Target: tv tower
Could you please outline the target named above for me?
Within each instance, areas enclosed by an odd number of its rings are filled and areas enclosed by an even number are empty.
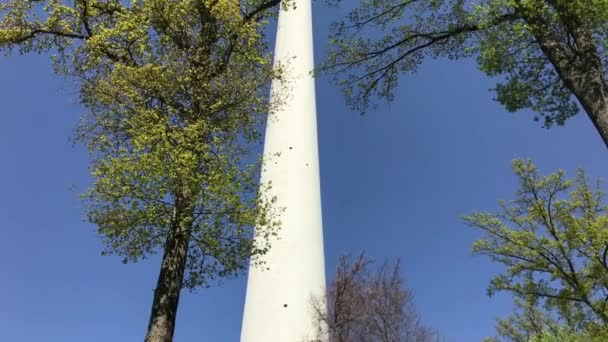
[[[277,197],[276,207],[284,209],[279,218],[281,223],[277,238],[272,238],[269,252],[261,258],[266,263],[261,267],[250,266],[241,335],[241,342],[294,342],[327,341],[327,336],[319,336],[311,301],[311,297],[325,298],[325,275],[323,241],[314,77],[310,74],[314,67],[311,0],[294,0],[295,7],[280,11],[278,21],[274,60],[275,65],[283,66],[288,86],[273,85],[270,96],[280,96],[281,107],[269,115],[267,122],[261,178],[263,184],[271,183],[271,188],[265,196]]]

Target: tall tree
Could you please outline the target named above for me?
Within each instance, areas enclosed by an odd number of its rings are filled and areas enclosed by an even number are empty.
[[[52,53],[56,71],[77,81],[87,113],[77,130],[76,139],[87,146],[92,156],[91,170],[94,180],[89,192],[84,195],[89,220],[96,225],[106,245],[104,253],[120,255],[124,262],[135,262],[162,250],[162,260],[145,341],[163,342],[172,341],[180,291],[208,285],[216,278],[235,276],[248,265],[248,260],[266,252],[269,247],[267,243],[255,243],[252,237],[252,226],[267,227],[257,232],[264,238],[277,233],[271,202],[259,196],[256,181],[257,162],[252,162],[251,148],[259,141],[261,122],[269,109],[265,96],[270,81],[280,76],[280,70],[271,69],[264,33],[264,25],[271,9],[281,0],[141,0],[129,2],[117,0],[32,1],[11,0],[0,3],[0,51]]]
[[[575,179],[567,179],[561,170],[547,176],[540,176],[535,166],[529,161],[515,160],[512,168],[520,182],[514,201],[500,201],[500,211],[496,213],[475,213],[464,218],[467,224],[483,233],[483,238],[474,243],[473,254],[483,255],[504,266],[504,271],[492,279],[488,289],[490,296],[499,290],[511,293],[520,301],[523,314],[499,322],[499,332],[504,336],[511,336],[511,340],[518,341],[513,336],[527,337],[540,334],[590,333],[595,336],[608,336],[608,228],[608,206],[603,202],[605,195],[599,188],[591,185],[583,170],[579,170]]]
[[[401,275],[399,261],[392,267],[386,262],[375,268],[371,268],[372,260],[362,253],[357,259],[353,260],[345,256],[340,257],[337,267],[335,278],[330,285],[327,291],[327,298],[313,298],[313,306],[315,310],[315,318],[320,322],[319,327],[328,327],[330,335],[330,342],[395,342],[404,341],[425,342],[438,341],[438,336],[434,331],[422,325],[419,315],[414,305],[412,293],[404,287]],[[328,304],[328,310],[325,310],[326,299]]]
[[[579,111],[579,104],[594,124],[604,143],[608,146],[608,82],[606,78],[608,35],[608,4],[602,0],[484,0],[472,2],[463,0],[362,0],[346,19],[333,25],[329,61],[320,69],[337,74],[336,79],[343,88],[348,102],[353,108],[363,111],[371,105],[377,105],[376,97],[391,101],[394,97],[394,91],[401,73],[414,72],[426,57],[446,57],[452,59],[476,56],[479,68],[489,76],[500,76],[500,81],[494,89],[498,101],[510,112],[528,108],[536,112],[535,120],[542,120],[545,127],[563,124]],[[327,0],[335,4],[342,0]]]

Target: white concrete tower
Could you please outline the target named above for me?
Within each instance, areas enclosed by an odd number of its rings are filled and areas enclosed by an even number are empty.
[[[249,271],[241,338],[241,342],[307,342],[317,340],[326,342],[327,338],[318,336],[311,303],[311,296],[323,296],[325,289],[325,276],[318,153],[316,112],[314,79],[310,73],[314,68],[312,29],[311,0],[295,0],[295,9],[281,10],[278,21],[274,60],[275,65],[280,62],[285,69],[285,75],[288,81],[286,89],[280,89],[276,83],[271,92],[271,97],[282,91],[280,108],[271,114],[267,122],[264,151],[264,164],[261,176],[262,183],[271,182],[272,188],[267,195],[277,197],[277,207],[285,209],[280,215],[281,227],[278,233],[278,239],[271,240],[270,251],[263,258],[266,264],[261,268],[252,266]]]

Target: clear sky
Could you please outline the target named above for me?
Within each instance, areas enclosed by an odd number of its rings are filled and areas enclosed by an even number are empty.
[[[505,294],[489,299],[484,292],[489,280],[500,269],[482,258],[470,256],[470,246],[478,235],[462,224],[459,216],[477,210],[495,210],[498,198],[510,199],[516,185],[509,166],[512,158],[531,158],[545,174],[561,167],[571,174],[579,166],[585,166],[592,177],[606,177],[608,153],[588,119],[582,114],[569,121],[566,127],[545,130],[532,121],[532,113],[509,114],[491,99],[492,81],[476,70],[473,60],[456,62],[442,60],[426,62],[417,74],[402,78],[395,102],[363,117],[345,108],[339,91],[322,77],[317,84],[321,170],[327,273],[331,279],[338,255],[366,250],[374,259],[401,259],[407,286],[413,291],[424,322],[438,330],[448,342],[478,341],[493,333],[494,318],[509,313],[511,300]],[[51,73],[47,56],[12,56],[0,60],[0,341],[23,342],[141,341],[144,335],[159,264],[157,257],[136,265],[123,265],[118,258],[100,256],[101,246],[93,226],[85,222],[78,196],[89,184],[87,153],[80,147],[73,147],[67,140],[83,109],[77,104],[77,93],[64,81]],[[245,276],[181,298],[175,341],[238,342],[244,300]],[[320,2],[315,4],[316,60],[324,58],[328,22],[343,12],[327,8]]]

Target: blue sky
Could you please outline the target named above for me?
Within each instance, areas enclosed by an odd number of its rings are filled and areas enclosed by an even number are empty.
[[[582,114],[569,121],[566,127],[546,130],[532,120],[532,113],[509,114],[490,98],[493,82],[477,71],[473,60],[454,62],[441,60],[426,62],[416,74],[402,78],[396,101],[363,117],[345,108],[339,92],[324,78],[318,79],[317,92],[327,275],[331,278],[338,255],[366,250],[374,259],[401,259],[407,286],[413,291],[424,322],[438,330],[448,342],[478,341],[493,333],[494,318],[509,313],[511,300],[505,294],[489,299],[485,293],[487,282],[500,269],[482,258],[470,256],[470,246],[478,235],[462,224],[459,216],[477,210],[495,210],[498,198],[511,198],[516,185],[509,166],[512,158],[531,158],[545,174],[561,167],[571,174],[579,166],[585,166],[591,177],[607,177],[608,153],[588,119]],[[73,147],[67,140],[83,109],[77,104],[77,94],[67,82],[52,74],[47,56],[2,57],[0,64],[0,268],[0,341],[22,342],[138,341],[143,339],[159,263],[158,257],[133,265],[123,265],[118,258],[100,256],[101,246],[93,226],[85,222],[78,196],[89,184],[87,153],[80,147]],[[238,341],[244,298],[245,276],[216,287],[181,296],[175,341]],[[315,5],[316,58],[323,60],[329,20],[342,14],[319,3]]]

